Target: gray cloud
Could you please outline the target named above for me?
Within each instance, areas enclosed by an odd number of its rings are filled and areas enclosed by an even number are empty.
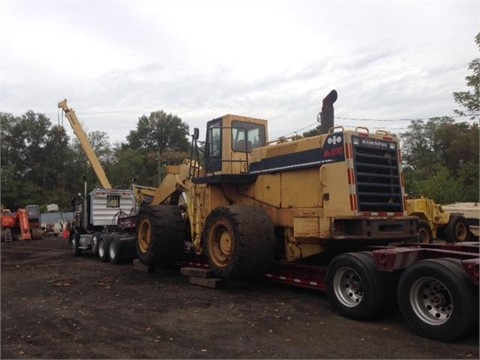
[[[338,116],[377,119],[390,119],[450,115],[455,107],[451,93],[464,89],[468,62],[478,55],[474,42],[479,20],[473,15],[479,7],[472,3],[417,4],[413,2],[390,5],[368,2],[360,5],[345,3],[248,3],[236,3],[230,8],[225,3],[210,13],[208,8],[211,4],[144,2],[138,4],[94,2],[78,3],[8,3],[5,7],[1,50],[2,54],[1,111],[21,115],[29,109],[46,114],[54,123],[58,117],[57,102],[66,97],[87,130],[106,131],[112,141],[123,141],[140,116],[158,110],[175,113],[192,127],[204,128],[205,121],[229,113],[271,119],[270,137],[285,135],[314,124],[324,96],[334,87],[340,93],[335,110]],[[379,126],[379,122],[370,122],[367,126]],[[184,10],[183,18],[177,15]]]

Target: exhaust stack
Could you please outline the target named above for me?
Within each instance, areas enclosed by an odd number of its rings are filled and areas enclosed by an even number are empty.
[[[333,105],[337,99],[338,95],[336,90],[332,90],[323,100],[322,110],[320,116],[320,134],[327,134],[330,128],[334,127],[334,109]]]

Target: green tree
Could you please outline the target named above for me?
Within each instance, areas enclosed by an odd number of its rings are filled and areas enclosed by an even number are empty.
[[[189,130],[189,126],[178,117],[171,114],[167,114],[163,111],[157,111],[151,113],[149,117],[144,115],[138,119],[137,130],[132,130],[127,137],[127,143],[121,145],[125,148],[129,148],[140,152],[144,157],[142,164],[135,164],[139,167],[134,168],[139,184],[147,186],[157,186],[163,175],[163,166],[169,164],[179,164],[184,158],[189,156],[189,143],[188,138]]]
[[[187,138],[189,131],[189,126],[178,117],[171,114],[167,114],[163,111],[157,111],[151,113],[149,117],[144,115],[138,119],[137,130],[132,130],[127,137],[127,142],[128,146],[143,152],[160,151],[160,152],[171,151],[188,151],[189,145]]]
[[[405,133],[401,134],[401,137],[403,141],[403,158],[410,168],[414,170],[421,171],[427,169],[433,164],[439,161],[442,161],[444,146],[439,138],[438,133],[439,129],[448,124],[453,124],[453,119],[446,117],[441,118],[435,118],[429,119],[426,123],[422,120],[413,120]]]
[[[42,114],[37,114],[32,111],[28,111],[19,118],[10,114],[0,113],[1,137],[1,160],[2,174],[1,179],[2,201],[4,205],[14,209],[30,204],[42,205],[56,201],[60,206],[63,198],[61,195],[68,183],[66,176],[69,171],[68,167],[69,155],[67,144],[68,140],[64,130],[58,127],[53,127],[49,119]]]
[[[83,177],[85,177],[88,185],[88,189],[92,190],[101,186],[99,181],[93,169],[90,165],[83,149],[79,141],[75,138],[70,145],[73,155],[74,153],[72,160],[76,169],[75,173],[77,178],[73,180],[78,193],[78,189],[83,189]],[[110,168],[114,166],[115,160],[112,147],[107,133],[102,131],[92,131],[87,134],[87,137],[100,163],[103,168],[110,183],[114,187],[118,184],[114,178],[110,175]]]
[[[471,119],[480,119],[480,58],[476,58],[469,64],[468,69],[472,71],[472,75],[469,75],[465,78],[467,85],[472,90],[468,91],[454,92],[453,95],[455,102],[461,106],[464,110],[455,110],[455,114],[456,113],[463,116],[471,116]],[[480,51],[480,33],[478,33],[475,38],[475,43]]]
[[[144,183],[139,182],[139,179],[144,179],[148,175],[144,172],[143,165],[145,162],[145,156],[137,150],[122,146],[118,146],[113,149],[113,154],[112,165],[109,173],[115,182],[115,185],[121,188],[129,188],[132,182],[133,181],[142,185],[144,185]]]
[[[406,183],[406,192],[413,197],[425,196],[431,198],[440,203],[449,203],[459,201],[478,201],[479,195],[478,187],[479,181],[479,133],[478,124],[456,123],[451,118],[436,118],[426,121],[412,121],[407,132],[401,134],[403,145],[403,155]]]

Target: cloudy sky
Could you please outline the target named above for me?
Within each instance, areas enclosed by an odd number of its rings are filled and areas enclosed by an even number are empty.
[[[138,117],[159,110],[175,114],[192,127],[199,127],[203,138],[206,121],[228,113],[269,119],[270,139],[313,129],[323,99],[333,88],[340,94],[335,105],[336,125],[366,126],[400,132],[406,129],[411,119],[453,115],[456,106],[451,92],[467,90],[465,76],[469,75],[468,63],[480,56],[473,38],[480,30],[480,1],[183,1],[1,1],[1,78],[0,111],[19,116],[30,110],[47,115],[55,125],[58,119],[57,103],[66,97],[87,131],[106,131],[112,143],[124,141],[130,130],[135,130]],[[63,120],[69,135],[74,136],[67,122]]]

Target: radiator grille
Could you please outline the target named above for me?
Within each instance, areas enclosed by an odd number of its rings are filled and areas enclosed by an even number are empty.
[[[353,148],[353,155],[355,170],[358,210],[365,212],[403,212],[403,203],[400,170],[397,147],[397,142],[352,136]]]

